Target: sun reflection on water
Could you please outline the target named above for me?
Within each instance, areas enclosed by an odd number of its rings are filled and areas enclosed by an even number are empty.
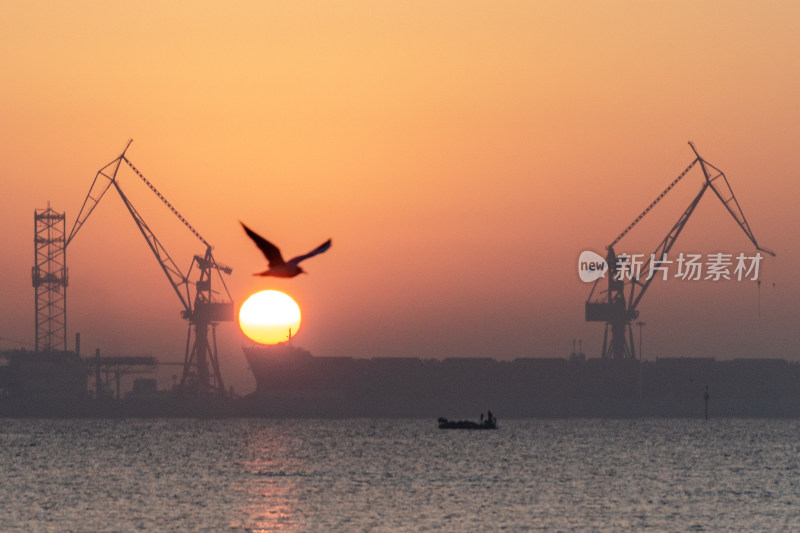
[[[291,447],[296,444],[291,436],[279,431],[264,429],[258,432],[255,440],[250,443],[245,454],[246,459],[240,464],[241,474],[236,490],[238,501],[243,502],[238,523],[232,523],[230,527],[256,533],[298,531],[302,525],[299,521],[300,514],[297,506],[298,492],[297,478],[301,475],[302,463],[292,456]]]

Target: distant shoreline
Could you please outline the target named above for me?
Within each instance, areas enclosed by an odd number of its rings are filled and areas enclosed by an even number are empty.
[[[712,358],[660,358],[649,363],[630,360],[527,358],[504,361],[488,358],[453,358],[449,359],[316,357],[303,349],[287,344],[243,349],[256,381],[257,391],[245,397],[235,398],[155,390],[155,380],[149,380],[149,386],[123,396],[106,390],[98,400],[92,397],[85,360],[70,352],[45,354],[21,351],[0,368],[0,418],[228,418],[241,417],[282,418],[365,418],[474,419],[491,409],[500,419],[627,418],[704,418],[708,390],[708,416],[746,418],[800,418],[800,364],[780,359],[739,359],[719,362]]]

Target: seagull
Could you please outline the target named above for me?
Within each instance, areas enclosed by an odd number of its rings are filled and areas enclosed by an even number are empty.
[[[330,248],[332,242],[331,238],[310,252],[293,258],[288,261],[284,261],[280,251],[277,247],[253,231],[244,224],[240,222],[248,236],[252,239],[268,260],[268,269],[262,272],[253,274],[259,276],[270,276],[290,278],[306,272],[298,264],[304,260],[324,252]]]

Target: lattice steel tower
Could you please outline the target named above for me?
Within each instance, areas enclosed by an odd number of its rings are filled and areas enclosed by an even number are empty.
[[[35,351],[66,350],[66,288],[68,284],[65,249],[65,214],[54,212],[48,203],[47,209],[34,211],[34,226],[35,262],[32,272],[32,279],[35,290],[36,326]]]

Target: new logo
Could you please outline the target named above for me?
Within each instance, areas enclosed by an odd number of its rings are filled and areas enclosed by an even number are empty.
[[[580,278],[583,282],[592,282],[605,276],[608,269],[608,265],[606,261],[603,257],[592,251],[584,251],[579,255],[578,270]]]

